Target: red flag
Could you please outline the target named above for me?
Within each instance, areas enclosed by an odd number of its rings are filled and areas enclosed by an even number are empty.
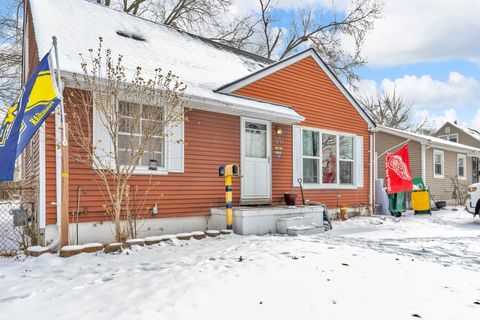
[[[412,178],[409,160],[408,149],[408,145],[404,145],[400,150],[392,154],[388,153],[387,152],[385,164],[386,168],[386,183],[387,193],[389,194],[412,190],[413,188]]]

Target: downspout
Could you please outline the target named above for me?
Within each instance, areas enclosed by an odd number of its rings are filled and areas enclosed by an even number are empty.
[[[369,168],[370,172],[369,173],[369,202],[372,207],[372,210],[374,210],[373,193],[373,185],[374,187],[373,180],[373,160],[374,154],[373,156],[374,148],[373,142],[374,138],[374,134],[372,131],[370,134],[370,143]]]
[[[426,149],[425,144],[421,144],[421,174],[423,182],[426,184]]]
[[[39,195],[39,205],[38,218],[40,238],[40,243],[43,244],[45,243],[46,214],[46,162],[45,127],[45,123],[39,128]]]
[[[55,112],[55,145],[56,167],[55,165],[56,171],[56,223],[58,232],[60,232],[61,210],[62,201],[61,190],[61,163],[62,159],[60,146],[62,137],[61,132],[61,116],[58,107]]]

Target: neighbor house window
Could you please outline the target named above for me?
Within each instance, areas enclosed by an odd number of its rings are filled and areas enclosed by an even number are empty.
[[[433,152],[434,172],[434,177],[437,178],[443,178],[444,176],[444,152],[440,150],[434,150]]]
[[[127,102],[119,102],[118,109],[119,120],[120,125],[117,143],[118,143],[119,159],[122,165],[132,164],[131,158],[141,145],[141,141],[146,138],[146,135],[150,136],[150,140],[145,147],[143,152],[143,156],[139,158],[136,164],[141,167],[149,167],[151,160],[157,160],[157,167],[165,167],[164,139],[162,137],[161,131],[162,125],[158,118],[158,107]],[[152,125],[158,127],[158,132],[150,133],[145,132],[152,129]]]
[[[458,134],[450,134],[446,135],[442,135],[438,136],[439,138],[449,141],[454,142],[458,142]]]
[[[459,179],[466,179],[466,155],[458,154],[457,157],[457,174]]]
[[[324,185],[354,185],[355,166],[354,153],[354,136],[324,132],[317,130],[304,128],[302,131],[302,147],[303,151],[302,156],[303,171],[302,174],[304,183]]]

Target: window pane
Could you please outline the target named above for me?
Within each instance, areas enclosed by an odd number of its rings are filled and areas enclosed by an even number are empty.
[[[353,160],[353,137],[341,136],[340,137],[340,159],[351,160]]]
[[[163,154],[158,152],[153,152],[155,153],[149,152],[145,152],[142,157],[140,166],[149,166],[150,164],[150,160],[157,160],[158,166],[159,167],[163,167]]]
[[[161,138],[153,138],[153,136],[145,146],[145,151],[162,152],[163,152],[163,139]]]
[[[135,103],[131,103],[122,101],[119,101],[118,105],[119,115],[125,116],[136,117],[138,118],[138,116],[140,113],[140,105]]]
[[[441,154],[435,154],[435,164],[441,165]]]
[[[318,157],[319,155],[319,132],[315,132],[310,130],[303,130],[303,155],[306,156],[314,156]]]
[[[139,141],[140,137],[127,134],[126,135],[120,134],[118,137],[118,145],[119,149],[125,149],[125,150],[134,148],[134,150],[138,149],[140,140]]]
[[[257,123],[245,122],[245,157],[262,158],[266,158],[267,154],[267,134],[266,136],[267,129],[266,125]]]
[[[337,170],[336,165],[336,156],[337,148],[336,135],[322,134],[322,164],[323,180],[322,178],[323,183],[336,183]]]
[[[440,164],[435,164],[435,174],[440,175],[442,175],[442,169]]]
[[[353,162],[349,161],[340,161],[340,183],[345,184],[352,184],[353,182]]]
[[[318,159],[308,159],[304,158],[303,161],[303,182],[306,183],[319,183],[318,166]]]
[[[465,177],[465,162],[463,157],[459,157],[461,158],[458,158],[458,175],[461,177]]]
[[[119,160],[121,165],[125,165],[129,164],[130,151],[119,151]]]

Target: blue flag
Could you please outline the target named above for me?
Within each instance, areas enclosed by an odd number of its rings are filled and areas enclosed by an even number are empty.
[[[51,61],[51,55],[49,51],[40,62],[22,90],[14,104],[9,108],[0,130],[0,181],[9,181],[13,180],[15,164],[15,160],[22,151],[38,129],[59,103],[61,95],[58,90],[54,78],[54,74]]]

